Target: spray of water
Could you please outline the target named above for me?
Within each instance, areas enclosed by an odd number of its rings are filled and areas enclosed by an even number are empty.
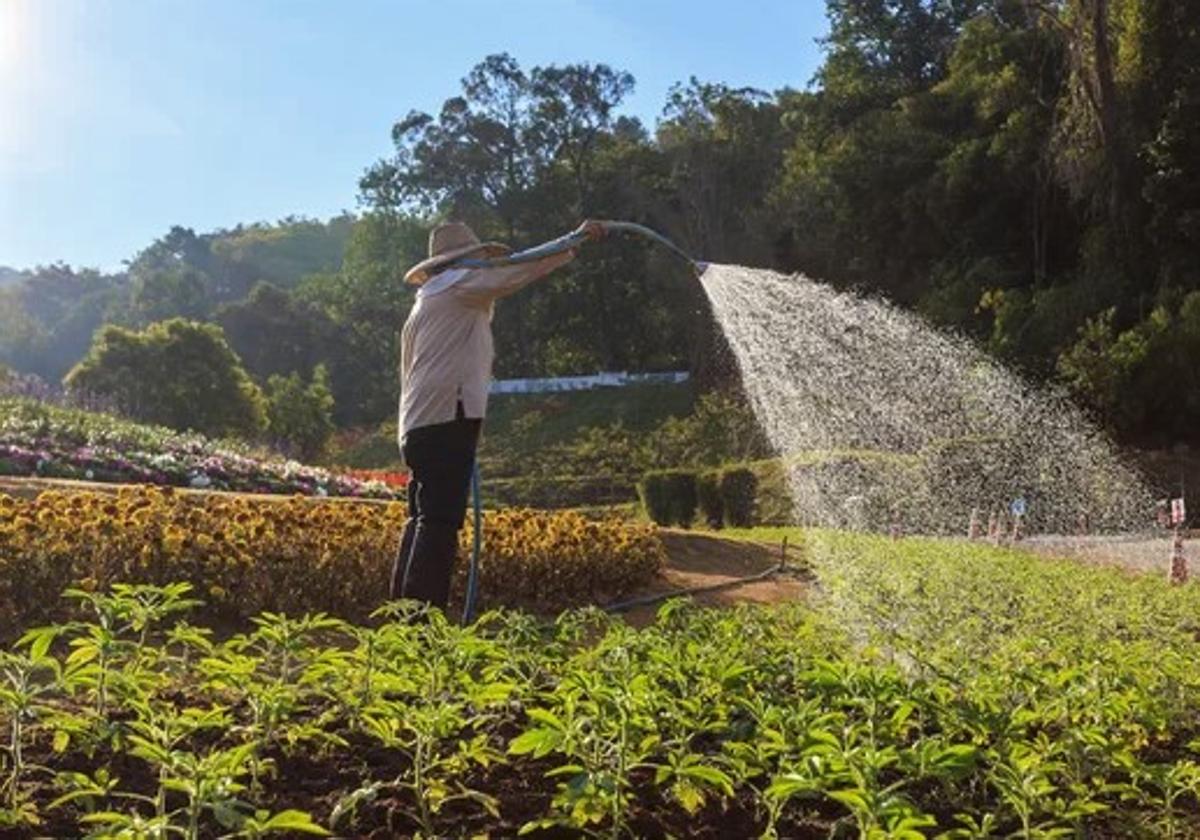
[[[1145,527],[1152,509],[1152,497],[1135,472],[1124,464],[1110,444],[1067,399],[1024,383],[963,339],[937,331],[918,317],[880,301],[840,292],[800,276],[713,263],[701,279],[732,349],[755,411],[780,459],[799,524],[882,531],[899,526],[907,533],[964,534],[973,516],[982,532],[1024,510],[1021,523],[1031,532],[1071,534],[1081,530],[1116,532]]]

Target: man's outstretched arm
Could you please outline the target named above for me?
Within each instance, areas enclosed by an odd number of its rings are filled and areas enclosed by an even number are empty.
[[[576,254],[576,249],[572,248],[534,261],[492,268],[474,269],[452,286],[453,292],[471,305],[485,305],[495,300],[512,294],[529,284],[572,260]],[[583,223],[566,239],[581,233],[593,241],[604,235],[604,227],[598,223],[590,220]]]

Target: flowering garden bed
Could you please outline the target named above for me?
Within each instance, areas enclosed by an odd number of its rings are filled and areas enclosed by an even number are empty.
[[[401,483],[392,477],[387,482],[370,476],[345,475],[277,458],[236,442],[210,440],[202,436],[136,424],[105,415],[55,407],[24,399],[0,399],[0,475],[51,477],[111,483],[135,483],[242,492],[392,499],[404,495]]]
[[[181,492],[171,488],[127,487],[112,493],[45,491],[32,500],[0,495],[0,640],[31,624],[65,618],[57,594],[71,586],[100,590],[115,582],[162,584],[177,581],[189,583],[209,603],[208,614],[221,622],[241,622],[263,611],[299,614],[317,609],[360,621],[386,599],[390,568],[406,515],[403,504],[352,503],[300,498],[268,499],[243,495]],[[589,520],[576,513],[510,509],[486,513],[480,568],[481,605],[500,603],[549,611],[622,597],[648,582],[666,561],[664,546],[652,525]],[[466,563],[457,564],[456,596],[464,590]],[[473,538],[468,526],[462,534],[461,557],[468,554]]]

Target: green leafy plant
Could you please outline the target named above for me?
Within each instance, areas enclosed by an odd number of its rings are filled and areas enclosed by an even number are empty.
[[[562,830],[609,839],[653,832],[685,834],[694,821],[774,839],[812,833],[870,838],[1192,837],[1200,831],[1199,640],[1200,589],[984,546],[811,530],[803,536],[822,594],[811,603],[715,610],[672,599],[643,630],[594,608],[565,613],[550,623],[519,612],[491,611],[467,628],[410,601],[387,604],[363,627],[328,615],[261,614],[246,632],[220,639],[180,617],[204,618],[183,588],[82,590],[70,596],[87,620],[30,629],[0,663],[2,824],[8,830],[54,836],[133,837],[248,837],[321,831],[425,837],[520,830]]]

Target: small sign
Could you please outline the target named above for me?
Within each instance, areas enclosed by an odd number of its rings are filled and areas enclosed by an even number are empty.
[[[1022,497],[1018,497],[1011,502],[1010,507],[1010,514],[1015,517],[1023,517],[1027,511],[1027,501]]]
[[[1186,510],[1184,498],[1171,499],[1171,524],[1174,526],[1182,526],[1186,520]]]

